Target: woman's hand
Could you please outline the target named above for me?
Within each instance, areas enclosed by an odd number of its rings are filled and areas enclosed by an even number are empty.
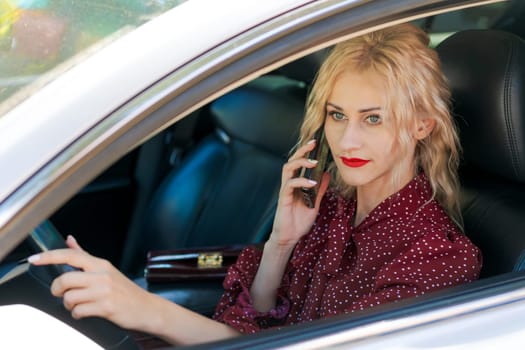
[[[268,241],[266,242],[260,264],[250,290],[254,308],[261,312],[268,312],[276,306],[277,290],[281,282],[289,258],[298,240],[308,233],[316,218],[321,200],[327,189],[330,178],[328,172],[323,175],[315,203],[315,208],[310,208],[305,205],[302,198],[294,193],[296,188],[305,187],[311,188],[317,184],[305,178],[295,177],[298,170],[302,167],[312,168],[316,166],[317,162],[313,162],[305,158],[305,154],[314,149],[316,142],[312,140],[298,149],[283,167],[281,186],[277,208],[273,226],[273,230]]]
[[[69,236],[66,241],[69,248],[49,251],[28,257],[29,262],[35,265],[58,264],[68,264],[83,270],[64,273],[53,281],[51,288],[52,295],[63,298],[64,306],[71,311],[73,317],[77,319],[92,316],[103,317],[124,328],[138,330],[155,335],[173,344],[194,344],[202,342],[219,340],[240,335],[238,331],[227,325],[210,319],[180,306],[141,288],[126,277],[107,261],[90,255],[81,248],[73,237]]]
[[[148,319],[148,306],[151,294],[139,287],[120,272],[108,261],[91,256],[81,248],[73,237],[69,236],[66,241],[69,249],[61,249],[49,251],[34,255],[27,259],[34,265],[59,264],[68,264],[82,270],[65,273],[55,279],[51,286],[51,292],[54,296],[63,298],[63,303],[75,319],[93,316],[103,317],[115,323],[124,328],[133,329],[141,329],[145,327],[140,323]]]
[[[330,178],[328,172],[323,175],[314,208],[308,208],[303,202],[302,198],[294,194],[297,188],[305,187],[310,188],[316,185],[315,181],[300,177],[295,177],[301,167],[313,168],[317,165],[317,161],[313,161],[306,158],[305,155],[317,146],[317,140],[312,140],[297,149],[297,150],[283,167],[280,193],[275,217],[273,230],[269,240],[281,247],[293,247],[301,237],[308,233],[316,218],[321,200],[327,190]]]

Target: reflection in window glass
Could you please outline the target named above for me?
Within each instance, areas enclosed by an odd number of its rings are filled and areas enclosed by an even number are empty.
[[[470,8],[458,11],[454,11],[434,16],[428,17],[414,22],[427,31],[431,37],[431,46],[436,46],[440,42],[450,35],[458,31],[470,29],[485,29],[493,27],[496,22],[501,18],[505,11],[509,6],[511,2],[502,2]]]
[[[46,72],[97,42],[120,31],[125,32],[124,28],[133,28],[185,1],[184,0],[23,0],[0,0],[0,104],[16,91],[33,81]]]

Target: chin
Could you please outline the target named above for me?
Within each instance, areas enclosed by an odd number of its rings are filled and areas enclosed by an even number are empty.
[[[349,186],[358,187],[364,185],[365,185],[370,182],[371,176],[366,174],[368,173],[367,172],[357,173],[354,169],[349,171],[353,173],[349,175],[349,172],[347,169],[346,173],[341,173],[341,178],[343,179],[344,183],[348,185]]]

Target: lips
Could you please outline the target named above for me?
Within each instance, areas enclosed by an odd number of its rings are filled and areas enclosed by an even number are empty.
[[[341,157],[342,162],[346,165],[353,168],[361,167],[365,165],[370,161],[368,160],[357,158],[349,158]]]

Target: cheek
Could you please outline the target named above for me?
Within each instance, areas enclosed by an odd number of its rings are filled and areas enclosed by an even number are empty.
[[[368,144],[379,152],[383,154],[387,154],[388,155],[397,157],[400,153],[401,146],[400,148],[399,142],[395,142],[395,136],[384,130],[379,131],[377,130],[372,130],[372,132],[368,135],[367,139],[372,142]]]
[[[331,150],[334,151],[337,149],[338,142],[341,136],[341,133],[345,130],[339,130],[341,129],[336,122],[335,124],[334,121],[328,118],[327,117],[324,128],[325,132],[325,137],[328,144]]]
[[[385,152],[392,153],[390,154],[395,154],[399,153],[400,149],[400,145],[392,140],[385,140],[383,145]]]

